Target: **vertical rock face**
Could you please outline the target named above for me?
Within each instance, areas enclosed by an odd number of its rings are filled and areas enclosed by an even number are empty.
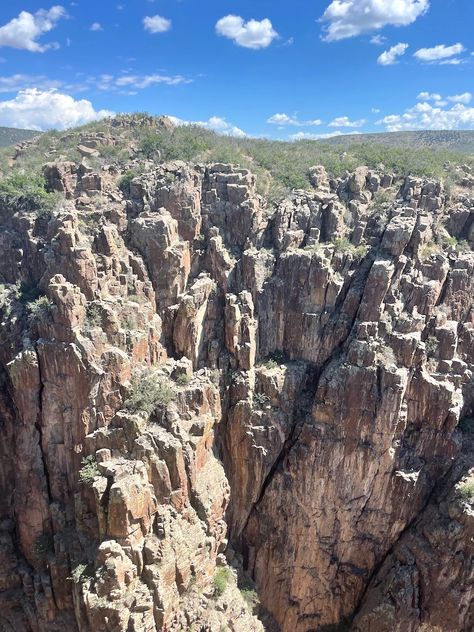
[[[471,440],[466,441],[463,452],[441,487],[432,497],[425,509],[399,540],[368,587],[362,606],[355,619],[353,628],[356,632],[376,630],[405,631],[428,629],[454,631],[472,628],[473,617],[472,582],[473,538],[474,530],[472,503],[467,501],[465,489],[472,489],[473,448]]]
[[[297,191],[273,210],[255,193],[255,179],[248,171],[227,165],[193,166],[173,161],[134,178],[124,199],[112,170],[99,173],[70,163],[45,166],[49,187],[65,195],[61,208],[49,219],[0,208],[1,280],[0,411],[0,622],[5,630],[48,632],[57,630],[147,632],[170,630],[312,632],[349,621],[356,632],[469,631],[474,625],[472,572],[473,498],[470,422],[474,405],[474,268],[471,197],[448,198],[438,183],[359,169],[343,178],[331,181],[321,166],[310,171],[314,192]],[[253,608],[254,586],[262,606]]]

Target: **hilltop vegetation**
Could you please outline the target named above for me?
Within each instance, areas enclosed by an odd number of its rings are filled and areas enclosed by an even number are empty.
[[[134,114],[97,122],[66,132],[51,131],[40,136],[15,160],[14,169],[26,173],[39,173],[44,162],[71,160],[77,163],[83,159],[77,145],[86,134],[103,134],[112,142],[100,145],[87,159],[89,165],[97,169],[104,164],[117,163],[123,171],[141,170],[140,163],[148,159],[157,162],[181,160],[197,163],[218,162],[236,164],[249,169],[258,176],[258,191],[272,200],[279,199],[291,190],[309,188],[309,169],[315,165],[322,164],[331,176],[336,177],[361,165],[392,172],[398,175],[417,175],[449,181],[455,179],[454,169],[457,164],[466,163],[474,168],[474,158],[449,148],[437,148],[402,146],[390,146],[380,142],[345,142],[345,138],[326,142],[304,140],[296,142],[288,142],[249,138],[236,138],[220,135],[198,126],[173,126],[168,119],[150,117],[144,114]],[[12,148],[6,148],[0,152],[0,172],[6,175]]]

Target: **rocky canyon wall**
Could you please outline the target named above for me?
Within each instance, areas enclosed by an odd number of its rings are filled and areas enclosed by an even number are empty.
[[[474,399],[474,198],[462,188],[448,195],[438,182],[361,169],[334,180],[319,166],[311,171],[313,192],[297,191],[274,208],[255,192],[255,177],[246,170],[224,164],[192,165],[176,162],[162,165],[140,164],[141,173],[119,190],[120,171],[112,167],[96,172],[82,164],[54,163],[43,168],[50,188],[63,196],[59,210],[49,217],[0,207],[0,250],[1,311],[0,630],[33,632],[253,631],[308,632],[349,629],[359,632],[472,631],[474,490],[471,436]]]

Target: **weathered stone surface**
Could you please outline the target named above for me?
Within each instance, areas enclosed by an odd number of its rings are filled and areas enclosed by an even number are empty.
[[[361,608],[356,617],[352,629],[356,632],[415,632],[430,629],[452,632],[472,629],[474,620],[472,572],[474,524],[473,498],[462,494],[463,485],[473,480],[473,442],[468,440],[465,444],[463,453],[440,490],[431,501],[412,527],[400,539],[370,584]]]
[[[331,181],[322,166],[311,169],[312,192],[296,191],[272,209],[256,193],[254,176],[246,170],[222,164],[192,166],[178,161],[161,165],[131,163],[143,169],[124,194],[119,189],[120,167],[93,171],[86,164],[50,163],[44,169],[49,188],[67,197],[51,219],[39,224],[24,211],[0,214],[0,317],[1,321],[0,370],[0,621],[4,629],[28,632],[141,632],[198,630],[310,632],[353,619],[353,631],[463,632],[472,629],[472,508],[457,484],[470,467],[470,442],[461,442],[460,417],[470,418],[474,401],[474,258],[469,246],[455,248],[452,237],[472,242],[472,199],[467,195],[449,198],[439,183],[412,177],[401,179],[363,167]],[[79,140],[84,154],[116,142],[112,136],[85,135]],[[255,585],[261,605],[258,619],[238,588]],[[35,286],[34,298],[22,296],[26,284]],[[124,117],[119,124],[127,129],[135,120]],[[225,575],[222,591],[213,584]]]
[[[46,180],[49,190],[59,192],[64,194],[67,199],[73,197],[76,184],[77,165],[71,161],[66,163],[47,163],[43,168],[43,174]]]

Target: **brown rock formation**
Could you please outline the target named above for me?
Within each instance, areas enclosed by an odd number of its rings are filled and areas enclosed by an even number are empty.
[[[246,170],[226,165],[192,166],[177,161],[153,168],[131,182],[129,194],[123,199],[113,169],[97,173],[83,165],[49,163],[43,170],[51,189],[66,196],[63,205],[50,219],[0,208],[1,281],[0,422],[2,431],[0,496],[0,629],[30,632],[80,631],[135,632],[202,630],[313,632],[351,620],[354,632],[416,631],[467,632],[474,627],[472,568],[473,500],[466,472],[472,466],[470,444],[457,425],[474,411],[474,270],[471,197],[448,198],[439,183],[372,172],[363,167],[339,180],[330,180],[321,166],[310,170],[314,192],[297,191],[271,212],[255,191],[255,178]],[[259,621],[250,604],[249,579],[254,581],[261,605]],[[85,136],[81,146],[92,151],[109,140]]]

